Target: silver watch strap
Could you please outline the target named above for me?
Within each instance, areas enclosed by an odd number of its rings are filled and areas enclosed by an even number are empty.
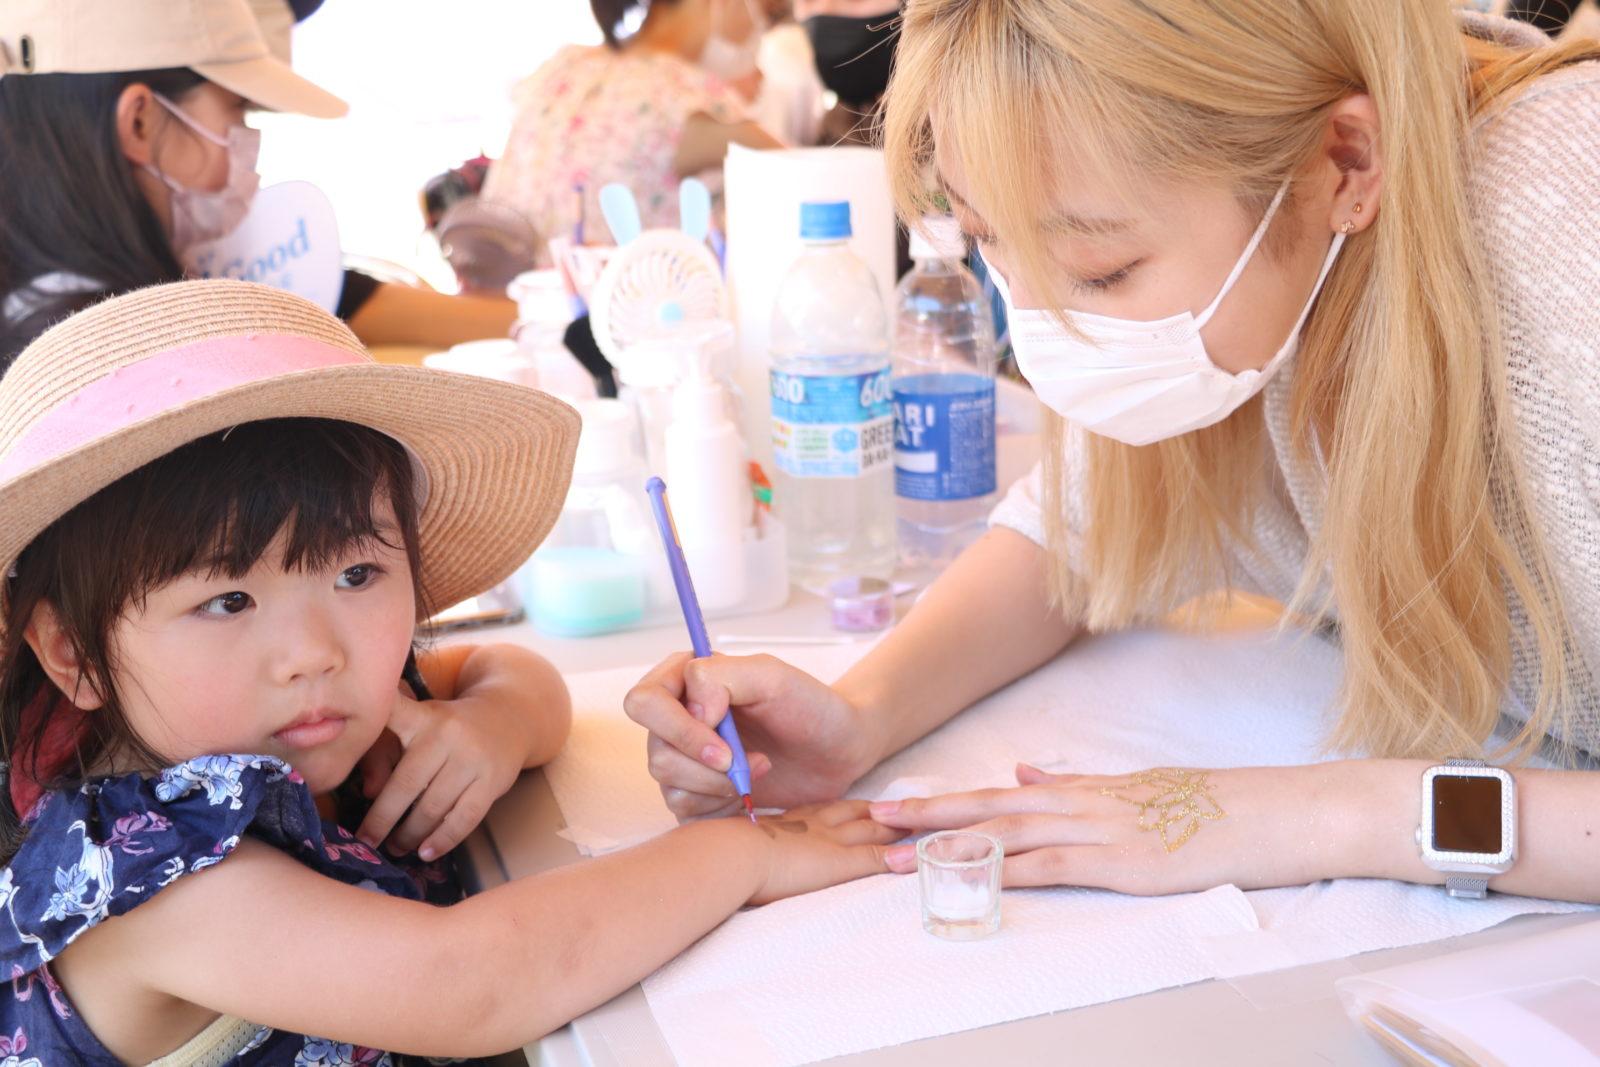
[[[1449,896],[1453,898],[1482,899],[1486,897],[1489,875],[1448,874],[1445,883],[1445,887]]]
[[[1489,879],[1488,875],[1458,874],[1448,874],[1445,883],[1445,887],[1449,896],[1453,898],[1474,899],[1485,899]],[[1472,758],[1451,758],[1446,761],[1446,766],[1463,767],[1485,767],[1485,760]]]

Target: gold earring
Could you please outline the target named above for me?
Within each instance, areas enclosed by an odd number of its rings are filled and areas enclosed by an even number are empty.
[[[1352,220],[1346,219],[1339,228],[1340,235],[1350,235],[1356,228],[1355,224]]]
[[[1356,214],[1360,214],[1363,210],[1363,206],[1360,202],[1356,202],[1353,206],[1353,212]]]

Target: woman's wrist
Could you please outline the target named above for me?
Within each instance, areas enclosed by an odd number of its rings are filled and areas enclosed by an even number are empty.
[[[890,725],[893,713],[885,701],[878,698],[868,678],[855,677],[855,672],[849,672],[831,687],[848,711],[851,727],[848,733],[851,743],[846,750],[839,753],[840,762],[848,769],[851,783],[857,780],[894,752],[889,747]]]
[[[1340,867],[1334,876],[1383,878],[1418,883],[1439,882],[1443,877],[1423,864],[1415,836],[1419,819],[1422,773],[1433,762],[1422,760],[1392,759],[1347,760],[1330,766],[1339,768],[1334,793],[1345,801],[1330,806],[1338,811],[1339,825],[1336,836],[1342,843]]]

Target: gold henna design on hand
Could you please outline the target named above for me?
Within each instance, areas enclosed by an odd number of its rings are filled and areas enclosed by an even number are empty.
[[[1166,852],[1171,853],[1183,846],[1200,828],[1202,822],[1225,819],[1226,813],[1209,793],[1208,772],[1168,768],[1157,768],[1135,775],[1127,786],[1101,788],[1100,795],[1120,800],[1137,808],[1136,825],[1142,831],[1158,831]]]

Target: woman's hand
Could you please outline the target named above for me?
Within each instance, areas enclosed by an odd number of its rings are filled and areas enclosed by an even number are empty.
[[[1373,792],[1363,785],[1390,766],[1386,761],[1350,761],[1291,767],[1208,770],[1163,768],[1120,776],[1053,775],[1023,764],[1017,768],[1018,786],[871,805],[875,820],[908,831],[968,828],[992,834],[1005,844],[1004,884],[1008,886],[1074,885],[1145,895],[1198,891],[1230,883],[1246,889],[1305,884],[1331,877],[1381,874],[1377,860],[1412,842],[1371,841],[1367,809]],[[902,874],[916,869],[914,845],[890,849],[890,867]]]
[[[623,705],[629,717],[649,730],[649,768],[660,785],[667,805],[680,819],[730,812],[740,806],[726,773],[732,754],[714,729],[731,707],[738,714],[737,725],[751,767],[755,803],[768,808],[836,799],[872,763],[864,748],[857,710],[832,689],[794,667],[770,656],[693,658],[680,653],[660,663],[627,694]]]
[[[749,901],[759,905],[887,871],[885,858],[886,846],[901,836],[899,831],[871,820],[866,802],[840,801],[791,809],[782,815],[762,817],[751,829],[767,838],[769,864],[761,885]],[[742,816],[728,821],[743,822]]]
[[[375,798],[356,835],[373,848],[386,839],[389,851],[400,856],[415,849],[423,860],[430,860],[454,848],[479,824],[493,802],[508,789],[523,769],[526,748],[525,729],[499,708],[485,707],[471,697],[420,702],[398,693],[388,728],[361,762],[364,793]]]

